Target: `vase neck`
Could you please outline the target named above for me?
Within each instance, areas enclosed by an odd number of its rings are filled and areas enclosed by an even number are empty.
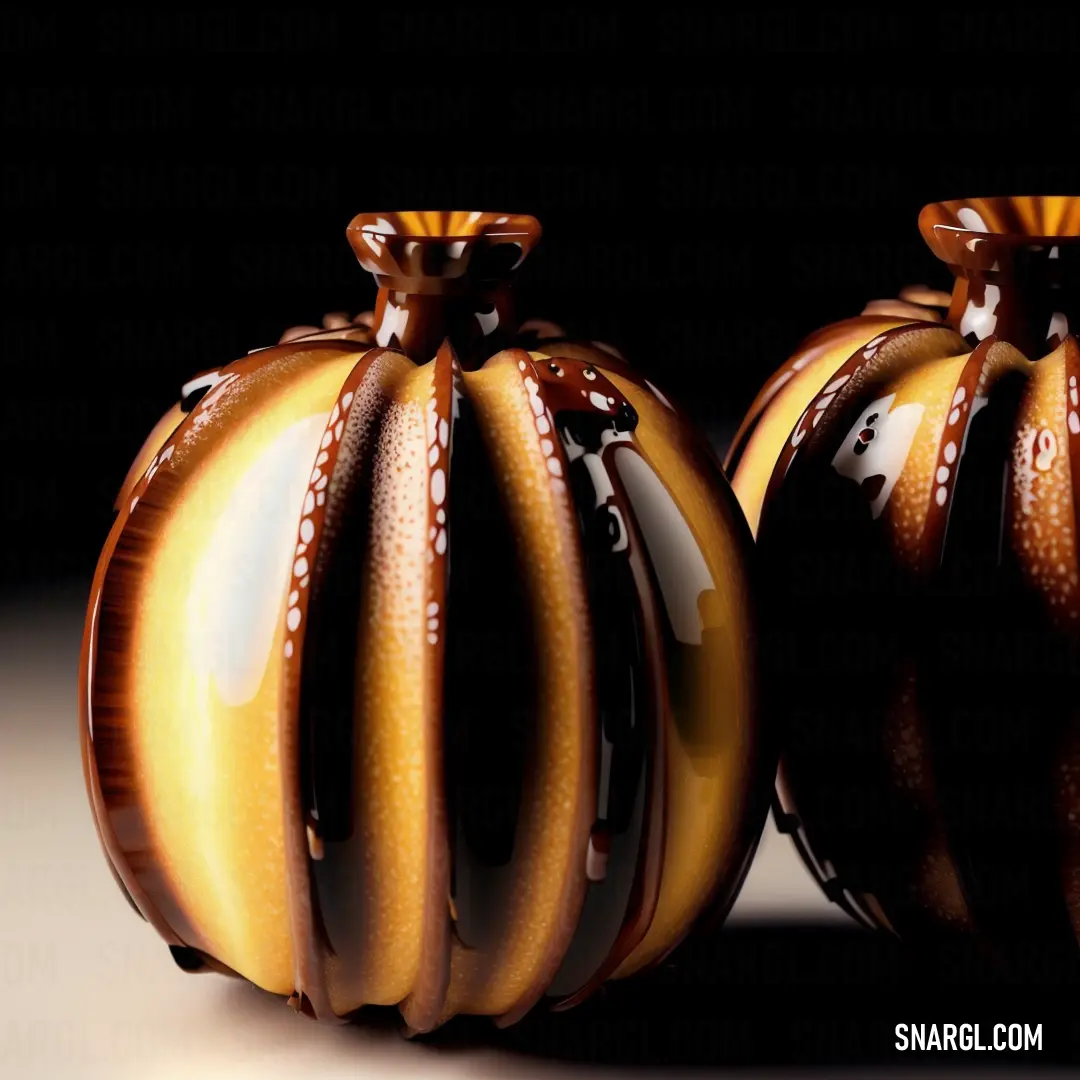
[[[947,321],[973,345],[991,336],[1010,342],[1031,359],[1036,359],[1055,349],[1069,334],[1080,331],[1080,291],[1076,284],[1061,280],[1057,274],[1046,273],[1046,266],[1035,261],[1027,265],[1011,265],[992,272],[981,272],[954,266],[956,277]]]
[[[475,366],[510,342],[517,328],[511,289],[507,283],[488,289],[478,289],[459,294],[415,292],[391,286],[379,287],[374,314],[373,333],[376,344],[403,352],[417,363],[423,363],[432,358],[444,340],[450,341],[460,362],[467,368]]]
[[[378,346],[398,349],[420,364],[432,359],[443,340],[450,340],[463,367],[477,367],[488,355],[509,343],[516,329],[510,277],[540,236],[540,225],[532,217],[484,212],[414,212],[359,214],[347,228],[348,240],[362,266],[374,275],[379,287],[373,331]]]
[[[926,206],[920,216],[920,230],[934,254],[948,264],[956,279],[947,321],[973,345],[992,336],[1009,342],[1033,360],[1056,348],[1071,333],[1080,332],[1080,197],[1018,197],[959,200]]]

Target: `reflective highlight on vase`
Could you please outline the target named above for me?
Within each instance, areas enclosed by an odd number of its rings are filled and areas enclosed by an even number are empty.
[[[1041,936],[1071,951],[1080,932],[1080,862],[1076,818],[1077,723],[1074,708],[1080,655],[1076,500],[1080,439],[1080,350],[1072,333],[1080,223],[1077,199],[965,199],[927,207],[919,219],[925,238],[958,277],[952,297],[922,289],[816,333],[760,394],[728,462],[748,516],[759,515],[767,710],[787,725],[777,816],[830,896],[861,921],[917,936],[957,930],[980,932],[1003,946]]]
[[[122,887],[187,969],[229,970],[289,999],[302,1013],[344,1019],[366,1004],[399,1004],[411,1030],[428,1030],[458,1013],[488,1014],[512,1023],[543,997],[563,1006],[663,958],[700,920],[727,912],[754,850],[772,777],[771,744],[754,726],[754,637],[747,573],[749,531],[708,449],[662,396],[607,348],[568,341],[550,324],[514,327],[519,344],[488,355],[458,306],[417,308],[427,320],[444,317],[442,343],[431,357],[375,343],[376,321],[335,320],[195,379],[140,452],[141,474],[127,477],[95,580],[83,656],[83,740],[87,780],[103,845]],[[445,256],[409,249],[408,215],[379,215],[379,236],[396,235],[423,297],[441,296]],[[428,243],[457,243],[445,230]]]

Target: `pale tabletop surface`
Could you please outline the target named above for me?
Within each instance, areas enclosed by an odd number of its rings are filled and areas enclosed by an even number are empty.
[[[481,1044],[448,1050],[404,1041],[391,1030],[318,1025],[294,1015],[280,1000],[236,981],[216,976],[189,976],[177,969],[151,929],[135,917],[119,894],[101,856],[84,793],[76,731],[77,660],[85,589],[75,587],[3,607],[0,611],[0,846],[4,858],[0,878],[0,973],[8,996],[0,1022],[0,1077],[97,1078],[290,1078],[405,1076],[435,1078],[617,1074],[619,1070],[558,1063]],[[769,826],[730,923],[775,919],[846,924],[846,917],[822,898],[785,839]]]

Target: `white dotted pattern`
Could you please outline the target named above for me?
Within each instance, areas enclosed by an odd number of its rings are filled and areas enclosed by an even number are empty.
[[[545,458],[547,468],[552,477],[553,488],[557,491],[565,491],[565,482],[561,479],[563,474],[562,463],[557,453],[554,440],[544,437],[554,427],[554,418],[546,406],[540,394],[539,383],[533,374],[526,374],[527,366],[524,360],[518,362],[519,369],[524,375],[523,382],[526,389],[540,441],[541,450]],[[606,412],[610,410],[609,399],[594,392],[589,399],[598,398]],[[586,378],[594,381],[597,375],[586,368],[583,373]],[[602,407],[593,399],[591,403],[598,408]]]
[[[286,626],[290,634],[284,645],[284,656],[291,658],[295,651],[294,635],[301,625],[303,618],[300,601],[303,594],[310,584],[310,564],[306,553],[316,531],[311,516],[316,507],[324,505],[326,488],[329,481],[329,472],[324,470],[329,460],[329,448],[341,439],[346,418],[354,397],[353,391],[349,391],[342,395],[331,411],[321,443],[321,450],[310,478],[304,501],[292,574],[292,586],[288,598],[288,609],[286,615]]]
[[[435,393],[426,404],[425,417],[430,502],[434,510],[433,518],[434,522],[428,529],[428,542],[427,561],[430,565],[438,558],[445,556],[448,546],[445,505],[448,493],[447,488],[450,428],[447,420],[439,416]],[[433,573],[430,578],[426,628],[428,645],[438,645],[440,629],[440,604],[432,596],[436,577]]]

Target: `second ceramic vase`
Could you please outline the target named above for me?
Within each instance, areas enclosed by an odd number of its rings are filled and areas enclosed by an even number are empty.
[[[766,708],[787,726],[777,815],[829,896],[860,920],[918,939],[959,928],[1000,944],[1040,936],[1072,950],[1080,927],[1080,608],[1077,496],[1080,488],[1080,346],[1080,199],[1047,197],[960,200],[927,206],[919,219],[923,237],[957,277],[951,298],[920,288],[817,332],[767,384],[740,431],[728,461],[735,488],[758,532],[763,603]]]

